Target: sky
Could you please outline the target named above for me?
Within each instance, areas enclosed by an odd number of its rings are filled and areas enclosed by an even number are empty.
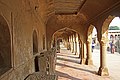
[[[109,26],[116,26],[120,27],[120,18],[119,17],[115,17],[112,21]],[[97,35],[96,28],[94,27],[92,36],[93,34],[93,37],[96,33]]]
[[[109,26],[116,26],[120,27],[120,18],[119,17],[115,17],[112,21]]]

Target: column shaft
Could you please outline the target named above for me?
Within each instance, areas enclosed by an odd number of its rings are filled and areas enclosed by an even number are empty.
[[[89,65],[93,65],[92,55],[91,46],[91,42],[87,42],[87,55],[86,64]]]
[[[81,59],[80,64],[85,64],[85,49],[84,51],[85,47],[84,43],[82,43],[81,48],[82,52],[81,50],[82,54],[81,52]]]
[[[101,50],[100,48],[100,67],[98,73],[99,75],[104,76],[108,76],[109,75],[107,66],[106,65],[106,60],[107,48],[107,44],[105,43],[101,43],[100,46]]]

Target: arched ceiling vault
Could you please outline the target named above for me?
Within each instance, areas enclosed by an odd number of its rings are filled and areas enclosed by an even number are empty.
[[[66,16],[71,16],[68,18],[74,17],[75,19],[75,15],[77,19],[79,16],[79,20],[81,24],[84,23],[84,24],[91,21],[92,20],[97,17],[104,14],[105,13],[110,10],[111,10],[120,4],[120,1],[118,0],[91,0],[93,1],[89,0],[47,0],[48,2],[47,15],[52,16],[50,15],[54,16],[53,15],[57,17],[57,16],[62,15],[63,17],[63,14],[66,19]]]
[[[47,0],[48,2],[47,14],[48,18],[47,16],[46,26],[46,30],[49,34],[51,36],[54,32],[58,30],[66,27],[76,30],[83,36],[85,36],[85,35],[90,24],[92,24],[97,27],[99,27],[98,29],[102,29],[100,27],[103,27],[100,25],[102,25],[105,19],[106,18],[110,15],[116,15],[120,13],[120,0]]]

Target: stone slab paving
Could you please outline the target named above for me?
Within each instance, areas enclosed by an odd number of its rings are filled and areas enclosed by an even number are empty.
[[[56,69],[56,73],[58,76],[58,80],[112,80],[109,76],[107,77],[102,77],[98,75],[97,74],[97,68],[95,66],[81,65],[80,64],[80,59],[72,53],[64,48],[64,49],[61,50],[61,53],[57,53],[57,60]]]
[[[120,80],[120,54],[116,52],[114,53],[116,54],[112,54],[109,52],[107,52],[107,64],[110,76],[112,80]],[[94,49],[93,53],[92,54],[93,58],[93,62],[96,67],[99,68],[100,58],[100,50],[98,49]]]

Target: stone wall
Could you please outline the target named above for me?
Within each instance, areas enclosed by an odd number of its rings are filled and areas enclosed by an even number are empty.
[[[39,14],[38,16],[39,11],[36,7],[36,5],[38,6],[39,4],[36,4],[38,0],[31,1],[29,0],[3,0],[1,1],[0,2],[0,14],[5,20],[8,26],[10,33],[11,45],[10,43],[11,49],[11,54],[9,55],[11,59],[11,60],[10,64],[11,64],[11,68],[5,72],[0,74],[0,80],[24,80],[26,76],[27,76],[32,73],[35,72],[34,60],[35,54],[33,57],[33,31],[36,30],[38,39],[38,50],[39,54],[43,49],[43,47],[42,43],[43,39],[42,36],[44,35],[46,36],[44,20],[46,19],[42,19]],[[7,57],[4,57],[6,61],[9,60]],[[6,31],[3,32],[5,33],[1,32],[0,33],[2,34],[6,34]],[[0,26],[0,29],[3,31],[1,28]],[[2,63],[0,63],[0,64],[4,64]],[[2,42],[1,44],[3,45]],[[43,8],[42,9],[43,11]],[[3,69],[2,70],[3,72]]]
[[[36,72],[31,74],[24,79],[27,80],[57,80],[57,76],[55,75],[55,71],[56,57],[56,49],[55,48],[51,48],[50,50],[42,52],[43,53],[39,53],[41,54],[37,56],[38,60],[37,62],[38,62],[39,71]]]

